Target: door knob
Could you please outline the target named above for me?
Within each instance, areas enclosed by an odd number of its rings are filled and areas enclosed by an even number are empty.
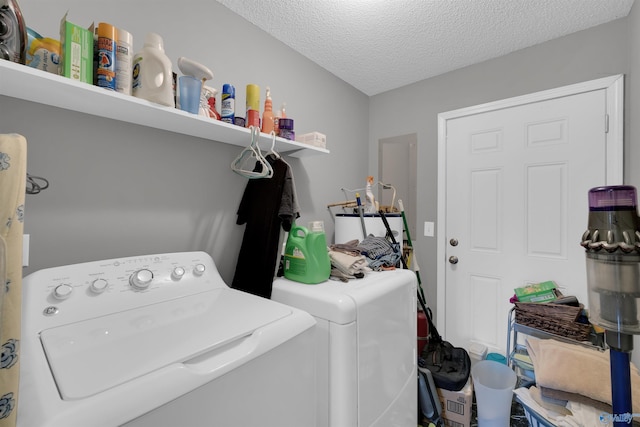
[[[459,242],[458,241],[457,239],[453,238],[451,239],[450,240],[450,245],[455,247],[456,246],[457,246]]]
[[[455,256],[450,256],[449,258],[449,262],[452,264],[457,264],[458,262],[458,258]]]

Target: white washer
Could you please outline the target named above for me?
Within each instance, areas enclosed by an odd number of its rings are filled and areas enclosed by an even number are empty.
[[[222,280],[210,256],[203,252],[185,252],[113,259],[40,270],[24,278],[20,385],[17,423],[18,427],[109,427],[120,426],[153,427],[248,426],[305,426],[315,416],[315,357],[312,346],[315,335],[315,320],[307,313],[282,304],[229,288]]]
[[[417,371],[416,338],[417,334],[416,309],[417,278],[411,270],[398,270],[368,273],[365,278],[352,280],[347,283],[328,281],[315,285],[307,285],[281,278],[274,281],[272,299],[306,311],[316,317],[318,386],[317,427],[346,427],[415,427],[417,423]]]

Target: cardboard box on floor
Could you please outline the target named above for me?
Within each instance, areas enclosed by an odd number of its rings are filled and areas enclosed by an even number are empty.
[[[471,418],[473,395],[473,383],[470,376],[467,384],[459,391],[451,391],[438,388],[437,391],[442,407],[442,416],[445,426],[452,427],[470,427],[471,423]]]

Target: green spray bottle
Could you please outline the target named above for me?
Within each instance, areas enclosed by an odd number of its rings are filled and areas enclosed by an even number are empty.
[[[328,280],[331,272],[331,262],[329,257],[324,229],[324,225],[322,221],[313,221],[309,223],[309,228],[298,226],[294,224],[290,231],[285,248],[284,261],[284,276],[288,279],[307,284],[316,284]]]

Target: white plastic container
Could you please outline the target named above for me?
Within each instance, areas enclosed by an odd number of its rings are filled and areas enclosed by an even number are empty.
[[[322,148],[326,148],[326,135],[318,132],[313,132],[300,135],[296,135],[296,141],[308,144],[313,146]]]
[[[480,343],[471,343],[468,351],[472,365],[473,366],[478,362],[485,359],[488,351],[487,346]]]
[[[158,34],[152,33],[147,33],[142,50],[134,55],[133,68],[132,95],[137,97],[163,105],[175,107],[173,91],[172,72],[172,67],[171,62],[164,51],[162,38]]]

